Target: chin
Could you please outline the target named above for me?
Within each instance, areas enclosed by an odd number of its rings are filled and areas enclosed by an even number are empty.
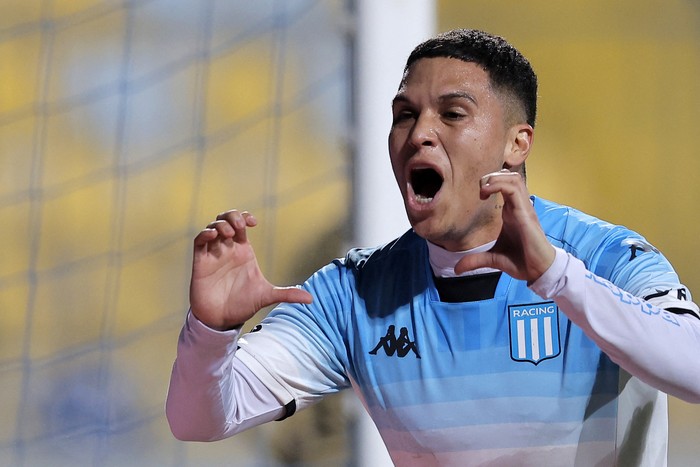
[[[433,243],[439,244],[444,236],[444,232],[439,231],[436,226],[431,225],[429,218],[419,222],[411,222],[414,232],[419,236]]]

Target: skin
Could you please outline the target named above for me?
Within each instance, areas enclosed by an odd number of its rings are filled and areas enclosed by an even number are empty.
[[[403,197],[408,217],[418,235],[451,251],[462,251],[496,240],[495,246],[488,252],[466,256],[454,267],[457,273],[482,267],[500,269],[515,278],[532,282],[541,276],[553,262],[556,253],[541,229],[522,176],[508,169],[520,166],[526,159],[532,143],[533,129],[511,108],[506,107],[506,99],[492,89],[487,73],[476,64],[450,58],[426,58],[414,63],[404,77],[392,106],[393,123],[389,138],[389,152],[395,176]],[[296,287],[276,287],[262,275],[246,230],[258,224],[249,212],[232,210],[221,214],[195,237],[190,294],[191,309],[196,318],[213,329],[224,330],[238,327],[265,307],[279,302],[311,303],[313,299],[309,293]],[[429,203],[418,202],[410,184],[410,171],[416,168],[433,168],[444,180],[439,191]]]
[[[393,123],[389,138],[389,150],[394,174],[402,194],[409,221],[418,235],[450,251],[463,251],[497,240],[496,246],[486,253],[465,258],[454,269],[459,273],[480,267],[492,267],[503,270],[513,277],[533,282],[552,264],[555,255],[553,247],[546,240],[529,199],[529,195],[522,177],[509,169],[522,165],[529,154],[533,139],[533,130],[521,113],[507,106],[508,99],[493,89],[487,72],[477,64],[456,59],[439,57],[421,59],[414,63],[405,75],[392,105]],[[419,203],[410,183],[410,170],[427,167],[434,169],[444,180],[441,188],[429,203]]]
[[[193,265],[190,287],[190,303],[192,312],[200,321],[213,329],[220,330],[232,329],[241,325],[266,306],[281,302],[298,303],[311,303],[312,298],[309,293],[295,287],[274,287],[262,274],[252,246],[247,237],[247,229],[257,226],[257,221],[250,213],[231,210],[218,215],[216,219],[197,235],[194,240]]]
[[[450,251],[461,251],[477,247],[495,239],[500,231],[502,199],[498,196],[480,199],[480,179],[488,174],[521,164],[528,155],[532,138],[532,128],[526,124],[507,125],[505,108],[501,98],[491,87],[488,75],[479,65],[451,58],[427,58],[414,63],[404,78],[392,105],[393,123],[389,137],[389,151],[394,174],[402,194],[409,221],[418,235]],[[440,190],[430,203],[418,203],[410,182],[410,173],[414,168],[434,168],[444,180]]]

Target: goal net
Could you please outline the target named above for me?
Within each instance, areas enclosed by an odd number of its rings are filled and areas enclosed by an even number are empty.
[[[298,283],[330,258],[340,254],[345,243],[351,176],[346,139],[350,118],[350,72],[347,1],[339,0],[257,0],[253,1],[123,0],[5,0],[0,7],[0,220],[2,224],[0,266],[0,465],[218,465],[270,465],[299,462],[344,462],[343,429],[329,424],[322,405],[303,426],[327,436],[311,443],[303,430],[263,427],[217,444],[177,443],[168,430],[163,407],[178,332],[186,312],[192,237],[220,212],[235,207],[253,211],[261,222],[251,233],[263,271],[276,284]]]

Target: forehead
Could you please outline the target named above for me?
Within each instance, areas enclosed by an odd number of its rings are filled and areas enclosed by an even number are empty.
[[[421,93],[436,93],[440,94],[452,91],[468,91],[472,93],[486,93],[490,94],[492,90],[488,73],[479,65],[473,62],[467,62],[456,58],[436,57],[421,59],[412,64],[403,76],[397,95],[401,95]]]

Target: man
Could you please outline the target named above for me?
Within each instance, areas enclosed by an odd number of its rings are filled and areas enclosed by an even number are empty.
[[[356,249],[322,269],[299,288],[276,288],[260,272],[245,231],[257,224],[249,212],[224,212],[196,237],[191,288],[191,311],[181,335],[167,403],[167,414],[174,434],[180,439],[211,440],[223,438],[260,423],[282,419],[332,393],[352,386],[371,415],[396,465],[665,465],[667,436],[666,393],[700,403],[700,313],[666,259],[639,234],[528,194],[525,183],[525,162],[532,144],[536,110],[536,76],[525,58],[501,38],[473,30],[454,30],[425,42],[412,51],[392,107],[393,123],[389,138],[390,158],[413,230],[379,249]],[[282,301],[248,336],[240,337],[240,326],[263,307]]]

